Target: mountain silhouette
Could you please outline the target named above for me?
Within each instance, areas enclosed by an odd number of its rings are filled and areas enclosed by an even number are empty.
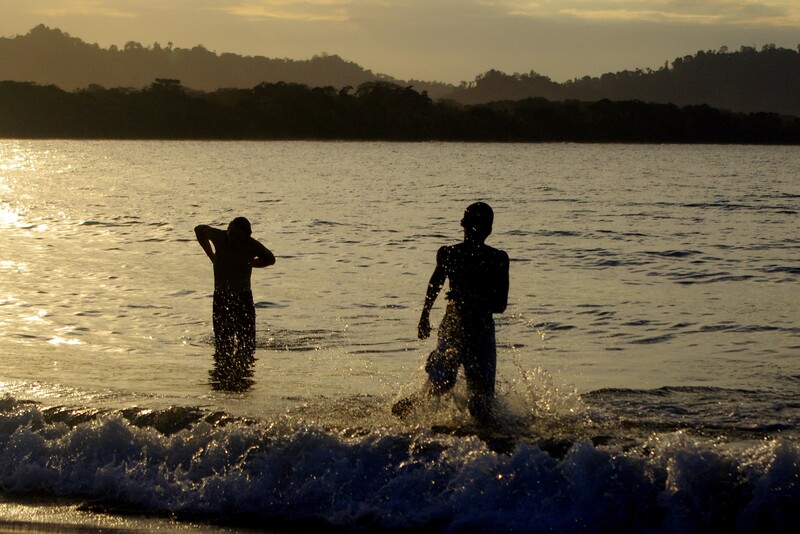
[[[336,55],[321,54],[307,60],[273,59],[260,56],[251,57],[229,53],[217,54],[200,45],[190,49],[173,47],[169,42],[166,47],[156,43],[148,47],[130,40],[121,49],[114,45],[105,50],[96,44],[89,44],[60,30],[38,25],[25,35],[0,39],[0,80],[30,82],[46,85],[52,84],[69,91],[93,86],[141,89],[148,86],[157,78],[180,80],[183,86],[196,90],[211,91],[223,88],[250,88],[262,83],[290,82],[316,87],[332,86],[337,88],[356,87],[366,82],[379,81],[412,84],[421,91],[426,90],[441,95],[452,90],[453,86],[443,84],[420,82],[401,82],[389,76],[374,73]]]
[[[678,58],[657,70],[647,69],[604,74],[599,77],[585,77],[560,83],[536,72],[507,74],[493,69],[459,86],[436,82],[397,79],[365,69],[336,55],[321,54],[308,60],[273,59],[261,56],[245,56],[229,53],[218,54],[198,45],[190,49],[155,44],[147,46],[129,40],[121,49],[114,45],[106,49],[87,43],[60,30],[38,25],[25,35],[0,39],[0,80],[55,85],[67,91],[94,87],[142,89],[157,79],[175,79],[188,89],[208,92],[226,88],[251,88],[263,83],[286,83],[306,85],[310,87],[357,88],[366,83],[385,82],[411,87],[434,100],[444,100],[461,105],[474,105],[500,101],[519,101],[532,98],[544,98],[551,101],[636,101],[684,106],[701,105],[742,113],[766,112],[800,117],[800,52],[766,44],[760,51],[750,46],[731,52],[724,48]]]
[[[766,45],[759,51],[752,47],[743,47],[738,51],[730,52],[724,47],[718,51],[699,51],[695,55],[679,58],[655,71],[650,69],[610,73],[597,77],[585,77],[559,84],[538,73],[508,75],[495,70],[488,71],[469,84],[464,84],[446,97],[462,104],[476,104],[502,100],[519,100],[532,97],[541,97],[554,101],[576,100],[592,102],[604,99],[615,101],[637,100],[647,102],[680,105],[708,105],[715,108],[745,113],[768,112],[800,117],[800,46],[797,51]]]

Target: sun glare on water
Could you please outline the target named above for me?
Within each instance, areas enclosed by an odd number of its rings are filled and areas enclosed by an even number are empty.
[[[19,214],[5,206],[0,206],[0,226],[16,226],[19,222],[20,219]]]
[[[66,339],[61,337],[55,336],[47,342],[52,345],[80,345],[83,343],[76,339]]]

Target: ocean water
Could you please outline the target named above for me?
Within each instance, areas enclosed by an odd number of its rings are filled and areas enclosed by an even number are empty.
[[[298,530],[484,532],[749,532],[785,530],[800,518],[800,153],[796,147],[401,143],[92,142],[0,140],[0,525],[18,529],[55,524],[117,530]],[[477,429],[465,413],[463,386],[402,422],[389,413],[392,403],[422,386],[424,361],[435,340],[417,341],[416,324],[438,246],[459,241],[462,210],[475,200],[489,201],[495,211],[494,232],[487,243],[507,251],[512,261],[509,308],[497,321],[499,429]],[[239,214],[251,219],[255,235],[277,255],[277,264],[252,274],[258,316],[257,361],[250,375],[227,388],[212,380],[211,265],[193,237],[195,224],[223,225]],[[434,327],[444,310],[441,299],[432,312]]]

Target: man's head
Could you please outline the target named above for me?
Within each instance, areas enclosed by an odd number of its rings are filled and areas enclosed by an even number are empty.
[[[242,239],[250,236],[252,232],[250,222],[244,217],[237,217],[229,223],[227,230],[229,237],[236,239]]]
[[[461,225],[464,229],[467,237],[484,240],[492,233],[493,215],[493,210],[489,205],[483,202],[477,202],[468,206],[461,221]]]

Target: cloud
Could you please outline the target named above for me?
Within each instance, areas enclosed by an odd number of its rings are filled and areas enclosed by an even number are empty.
[[[30,0],[18,8],[47,17],[94,16],[122,18],[136,18],[145,13],[183,13],[188,19],[202,12],[222,13],[245,21],[346,22],[383,19],[389,21],[415,20],[427,26],[460,24],[480,17],[496,20],[519,18],[606,23],[679,23],[683,24],[784,27],[800,27],[800,3],[796,0],[194,0]]]
[[[67,0],[58,2],[53,1],[47,2],[39,2],[35,5],[30,7],[32,13],[48,17],[89,16],[99,16],[119,18],[136,18],[139,5],[133,9],[126,7],[126,3],[104,0]]]
[[[702,24],[717,24],[723,22],[724,16],[719,14],[707,13],[693,13],[652,10],[615,9],[599,10],[569,8],[560,10],[560,14],[590,21],[639,22],[672,22]]]
[[[771,26],[800,26],[800,4],[795,0],[766,0],[762,1],[744,0],[541,0],[537,1],[515,0],[487,0],[488,3],[505,10],[508,15],[541,18],[572,18],[598,22],[643,22],[701,24],[722,24],[748,26],[760,25]]]
[[[306,0],[302,1],[284,0],[258,0],[247,2],[232,2],[230,5],[212,8],[225,13],[253,21],[268,19],[315,22],[324,21],[343,22],[349,20],[350,16],[347,8],[352,3],[347,0]]]

